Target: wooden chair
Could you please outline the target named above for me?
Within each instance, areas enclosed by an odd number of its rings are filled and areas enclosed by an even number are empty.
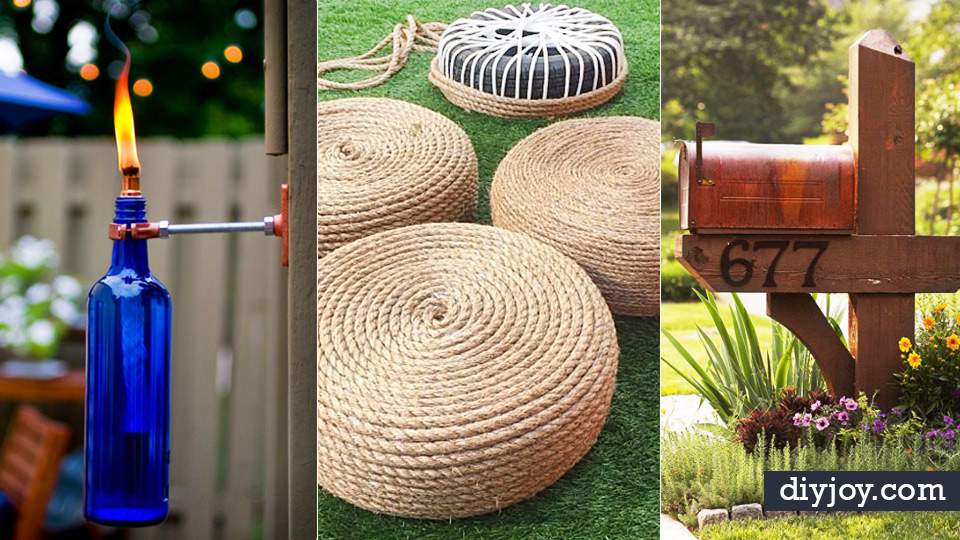
[[[13,540],[34,540],[40,538],[49,500],[57,480],[61,461],[66,451],[70,432],[67,426],[46,417],[33,407],[20,405],[15,413],[0,453],[0,488],[19,513],[14,527]]]

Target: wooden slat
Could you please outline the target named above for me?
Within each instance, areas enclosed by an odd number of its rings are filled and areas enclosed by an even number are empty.
[[[316,384],[316,360],[317,326],[316,322],[317,246],[316,222],[317,192],[317,81],[316,72],[317,0],[287,0],[288,40],[288,93],[290,220],[290,268],[288,286],[288,356],[289,480],[289,539],[294,540],[317,538],[316,428],[317,389]]]
[[[267,320],[278,330],[269,334],[267,349],[277,361],[266,364],[265,397],[266,429],[264,434],[266,483],[264,491],[265,503],[264,514],[264,537],[283,539],[288,536],[288,423],[288,385],[288,368],[287,361],[288,341],[287,325],[288,301],[287,290],[288,268],[268,264],[270,271],[267,280],[282,291],[275,302],[270,304]],[[279,189],[280,184],[286,181],[287,157],[270,157],[268,161],[273,189]]]
[[[797,293],[821,292],[882,293],[886,296],[896,293],[953,292],[960,289],[960,275],[955,271],[960,263],[960,237],[910,236],[812,236],[800,235],[778,236],[754,235],[684,235],[677,238],[676,257],[691,273],[712,290],[720,292],[774,292]],[[744,265],[732,261],[743,258],[752,266],[752,278],[741,286],[726,282],[722,270],[722,255],[726,249],[731,263],[728,274],[735,283],[745,278]],[[827,242],[827,247],[816,263],[812,278],[816,286],[804,287],[809,269],[818,248],[793,249],[801,242]],[[758,242],[779,242],[786,242],[787,248],[778,260],[773,274],[774,286],[768,286],[769,270],[779,250],[775,248],[756,249]]]
[[[0,138],[0,245],[7,246],[15,240],[13,217],[15,213],[15,202],[14,189],[16,140],[11,137]]]
[[[914,62],[893,37],[885,31],[873,30],[863,35],[849,50],[849,120],[850,143],[856,155],[858,172],[857,233],[873,235],[888,234],[910,235],[915,233],[915,159]],[[900,368],[899,350],[889,342],[903,336],[912,336],[914,325],[914,298],[912,294],[862,297],[852,293],[848,313],[851,351],[857,359],[856,388],[869,394],[878,390],[877,401],[882,408],[896,405],[897,397],[893,376]],[[910,253],[903,253],[903,260],[908,262]]]
[[[265,388],[267,365],[281,361],[274,350],[269,350],[267,338],[277,321],[269,319],[271,304],[277,302],[283,291],[275,282],[268,281],[273,269],[279,267],[279,240],[258,234],[247,233],[236,236],[236,296],[232,316],[233,326],[233,359],[229,405],[228,465],[231,472],[227,477],[224,493],[224,503],[227,538],[241,538],[249,534],[256,520],[261,518],[264,506],[263,496],[264,470]],[[270,181],[267,162],[261,154],[262,139],[242,141],[238,154],[239,163],[237,185],[234,191],[242,220],[256,220],[264,215],[278,212],[279,191]]]
[[[174,344],[171,430],[180,437],[173,442],[171,463],[178,461],[177,471],[185,475],[180,483],[189,487],[189,492],[182,494],[188,503],[182,522],[182,538],[213,538],[213,511],[218,399],[215,386],[217,353],[224,333],[224,300],[227,257],[227,237],[223,235],[185,235],[168,241],[177,252],[176,290],[178,295],[173,298]],[[196,208],[192,218],[199,222],[229,221],[229,201],[224,195],[230,189],[231,153],[227,141],[206,140],[182,146],[179,153],[184,159],[182,182],[178,186],[178,196],[188,191],[192,196],[181,200],[188,201]]]
[[[52,240],[58,249],[62,249],[65,242],[67,207],[67,193],[71,171],[70,149],[63,139],[53,138],[34,140],[30,148],[33,153],[32,160],[34,196],[34,217],[31,223],[31,233],[38,237]]]

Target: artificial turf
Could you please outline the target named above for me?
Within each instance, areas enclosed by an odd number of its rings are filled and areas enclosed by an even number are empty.
[[[318,528],[321,539],[556,539],[637,539],[658,537],[659,521],[658,472],[659,318],[616,318],[621,353],[616,390],[608,420],[595,447],[574,469],[538,496],[487,516],[440,522],[395,518],[364,511],[319,490]],[[408,65],[384,85],[363,91],[322,91],[320,100],[357,96],[389,97],[414,102],[439,112],[458,123],[469,134],[479,159],[480,187],[477,222],[490,223],[488,192],[494,170],[507,151],[522,138],[557,119],[511,120],[467,112],[451,104],[426,80],[432,53],[413,52]],[[448,22],[478,10],[503,4],[474,1],[449,1],[319,0],[318,55],[320,61],[364,53],[413,13],[421,22],[439,21]],[[573,116],[628,115],[659,119],[659,1],[583,0],[572,4],[600,13],[618,25],[624,37],[630,73],[622,92],[605,106]],[[329,77],[339,80],[355,80],[356,74],[336,73]]]

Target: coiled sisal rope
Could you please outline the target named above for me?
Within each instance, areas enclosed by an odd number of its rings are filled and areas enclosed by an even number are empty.
[[[343,244],[382,230],[418,223],[469,220],[475,211],[478,187],[478,163],[470,139],[458,125],[441,114],[411,103],[387,98],[347,98],[318,103],[318,252],[321,257]]]
[[[329,492],[368,510],[400,516],[439,519],[470,516],[497,510],[532,496],[554,482],[586,454],[596,440],[609,411],[619,352],[612,316],[595,285],[576,263],[547,245],[517,233],[478,224],[441,223],[410,226],[372,235],[341,247],[318,262],[318,483]]]
[[[637,117],[619,116],[558,122],[535,132],[512,148],[497,168],[491,188],[490,203],[493,225],[526,234],[551,245],[580,263],[600,289],[614,313],[637,316],[659,315],[660,211],[660,122]]]
[[[373,87],[383,83],[405,66],[411,50],[431,52],[436,52],[441,34],[447,27],[446,23],[435,22],[421,23],[412,15],[407,15],[407,26],[397,23],[392,32],[373,48],[360,56],[318,62],[318,89],[323,90],[355,90]],[[352,82],[338,82],[324,78],[324,74],[336,70],[355,70],[380,72],[368,78]],[[388,45],[392,47],[388,55],[375,56]]]

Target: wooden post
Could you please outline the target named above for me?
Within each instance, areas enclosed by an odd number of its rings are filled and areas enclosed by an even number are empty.
[[[289,212],[288,349],[288,449],[289,539],[294,540],[317,538],[317,475],[316,470],[317,448],[317,235],[316,231],[317,209],[317,0],[287,0],[288,72],[288,176],[290,203]]]
[[[287,17],[285,0],[264,0],[264,28],[265,50],[264,68],[265,80],[265,151],[267,155],[284,155],[288,152],[287,97]]]
[[[856,235],[915,235],[914,192],[914,63],[896,40],[887,31],[873,30],[863,35],[849,50],[849,124],[850,142],[857,160],[857,212]],[[883,407],[895,406],[897,398],[893,375],[901,368],[902,362],[896,341],[901,336],[914,337],[914,294],[850,294],[849,345],[856,362],[855,373],[855,389],[870,393],[877,391],[877,403]]]

